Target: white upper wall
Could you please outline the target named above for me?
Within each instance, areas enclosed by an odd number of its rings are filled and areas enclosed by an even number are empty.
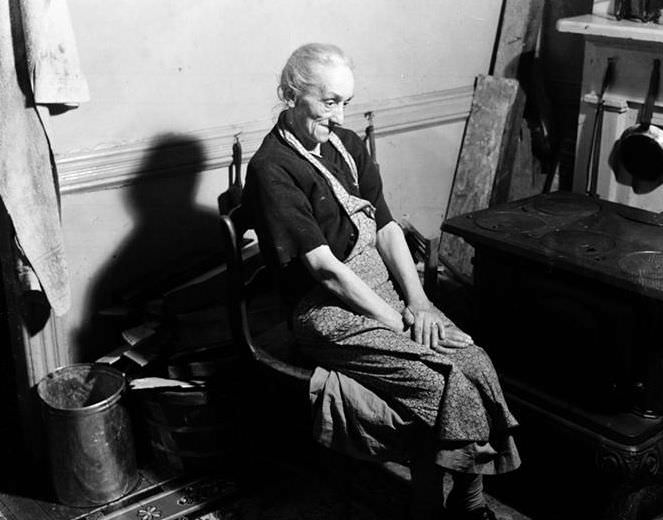
[[[80,156],[88,167],[85,151],[102,148],[101,167],[126,168],[116,150],[143,150],[144,143],[168,133],[194,137],[197,130],[239,127],[248,122],[270,122],[278,111],[276,88],[280,71],[289,54],[299,45],[311,41],[333,42],[345,49],[355,62],[356,103],[369,108],[374,104],[472,85],[477,74],[487,72],[502,0],[333,0],[68,0],[83,70],[90,85],[91,100],[77,109],[50,118],[50,129],[56,158]],[[87,333],[99,309],[112,304],[108,288],[130,279],[142,280],[146,271],[156,275],[181,258],[183,250],[203,250],[214,242],[201,216],[215,214],[216,197],[226,186],[226,169],[200,172],[195,202],[181,199],[191,188],[190,178],[182,174],[110,189],[64,193],[62,202],[65,245],[72,282],[72,305],[64,326],[69,350],[60,357],[74,361],[89,360],[92,351],[104,351],[95,341],[117,344],[118,338],[98,330]],[[377,146],[386,197],[396,218],[407,216],[427,237],[437,234],[446,207],[464,126],[463,120],[379,137]]]
[[[487,72],[501,0],[466,0],[462,2],[428,0],[172,0],[68,0],[84,73],[90,83],[91,101],[51,120],[55,153],[65,153],[148,138],[160,133],[215,127],[273,118],[277,106],[276,87],[280,70],[291,51],[299,45],[313,40],[337,43],[353,57],[357,79],[356,100],[361,103],[447,89],[471,84],[478,73]]]

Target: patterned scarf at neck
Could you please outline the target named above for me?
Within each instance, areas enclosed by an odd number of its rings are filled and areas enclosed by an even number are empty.
[[[375,209],[370,202],[350,194],[318,158],[304,147],[294,134],[280,124],[278,127],[279,135],[296,151],[319,171],[327,181],[340,204],[350,216],[359,211],[363,211],[368,217],[375,218]],[[351,172],[354,186],[358,188],[358,173],[355,161],[343,144],[338,136],[334,133],[330,131],[329,141],[344,159]]]

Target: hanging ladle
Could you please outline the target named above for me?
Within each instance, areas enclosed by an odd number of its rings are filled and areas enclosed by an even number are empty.
[[[648,92],[638,124],[632,126],[625,130],[617,143],[616,154],[617,159],[616,164],[617,168],[622,168],[633,177],[633,188],[636,193],[641,192],[637,187],[643,183],[649,184],[651,189],[653,183],[659,183],[663,178],[663,129],[651,124],[654,106],[659,89],[660,67],[660,59],[654,59]]]

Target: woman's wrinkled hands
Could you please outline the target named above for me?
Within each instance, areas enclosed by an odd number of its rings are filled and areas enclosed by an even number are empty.
[[[452,353],[455,349],[464,348],[474,343],[472,338],[457,327],[440,311],[429,303],[424,305],[407,305],[402,314],[404,324],[410,331],[413,340],[426,347],[442,353]]]

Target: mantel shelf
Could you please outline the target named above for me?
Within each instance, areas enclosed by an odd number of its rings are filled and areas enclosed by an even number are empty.
[[[652,23],[646,23],[624,20],[618,20],[608,15],[592,14],[560,19],[557,23],[557,31],[583,35],[587,37],[602,37],[625,41],[640,42],[654,44],[663,44],[663,25]]]

